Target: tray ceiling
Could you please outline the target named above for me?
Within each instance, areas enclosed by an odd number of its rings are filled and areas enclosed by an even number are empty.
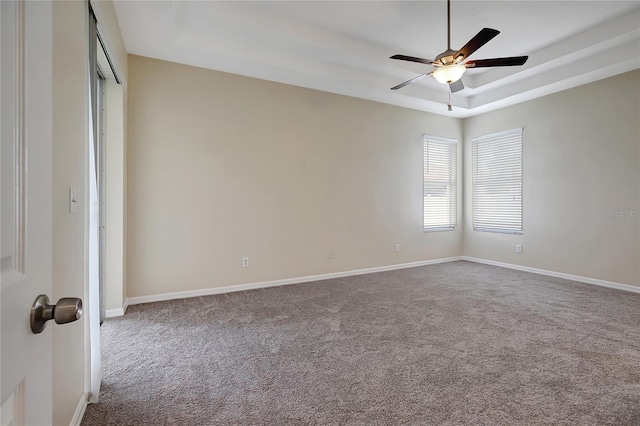
[[[470,57],[473,59],[530,55],[525,66],[467,70],[463,78],[465,89],[451,96],[453,111],[447,111],[448,87],[428,77],[394,92],[389,88],[433,68],[427,65],[391,60],[390,56],[396,53],[432,59],[446,48],[446,1],[232,1],[114,1],[127,51],[133,54],[356,97],[456,117],[467,117],[640,68],[640,1],[451,1],[451,48],[458,49],[485,26],[502,32]]]

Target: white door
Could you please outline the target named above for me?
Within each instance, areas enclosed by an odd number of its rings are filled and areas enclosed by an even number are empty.
[[[51,297],[52,275],[52,111],[51,107],[52,91],[51,58],[52,15],[50,2],[29,2],[1,0],[0,5],[0,73],[1,195],[1,313],[0,317],[2,425],[49,425],[52,421],[52,322],[39,334],[33,334],[30,327],[30,309],[37,296],[44,293]]]

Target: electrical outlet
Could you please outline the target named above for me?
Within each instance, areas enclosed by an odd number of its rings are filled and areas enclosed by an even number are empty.
[[[249,257],[242,257],[242,264],[241,262],[242,268],[248,268],[249,266]]]
[[[333,250],[329,250],[331,251],[328,251],[327,256],[328,259],[334,259],[335,255],[335,254]]]
[[[396,253],[400,252],[400,244],[395,244],[395,251]]]
[[[515,247],[517,253],[522,253],[522,244],[516,244]]]

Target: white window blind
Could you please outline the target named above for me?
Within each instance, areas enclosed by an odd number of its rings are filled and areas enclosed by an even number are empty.
[[[457,141],[453,139],[440,138],[425,135],[423,141],[424,177],[424,201],[424,231],[450,230],[456,228],[457,170]]]
[[[516,129],[480,137],[473,138],[473,230],[481,231],[522,234],[522,138],[523,128]]]

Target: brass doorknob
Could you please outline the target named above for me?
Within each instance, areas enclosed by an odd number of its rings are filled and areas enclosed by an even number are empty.
[[[54,305],[50,305],[47,295],[39,295],[34,302],[31,309],[30,320],[31,329],[34,334],[41,333],[45,328],[47,321],[54,319],[57,324],[63,324],[75,321],[81,317],[82,313],[82,300],[78,298],[62,298]]]

